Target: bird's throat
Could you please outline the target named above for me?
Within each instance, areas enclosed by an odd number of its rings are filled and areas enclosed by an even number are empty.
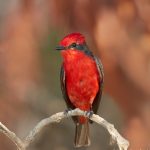
[[[71,50],[65,50],[61,52],[63,59],[63,60],[65,63],[78,62],[78,60],[79,60],[85,57],[89,57],[85,55],[84,52],[78,50],[74,50],[70,49]]]

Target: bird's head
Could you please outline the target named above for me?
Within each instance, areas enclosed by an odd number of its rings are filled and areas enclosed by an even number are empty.
[[[92,53],[88,48],[86,44],[85,39],[83,35],[79,33],[72,33],[68,35],[63,38],[60,42],[59,46],[56,47],[56,50],[60,50],[62,53],[63,58],[66,60],[73,60],[73,59],[81,57],[87,55],[85,56],[93,57],[93,54]]]
[[[83,49],[85,44],[86,44],[85,41],[85,39],[83,35],[79,33],[72,33],[68,35],[63,38],[60,42],[59,46],[56,47],[56,50],[81,50]]]

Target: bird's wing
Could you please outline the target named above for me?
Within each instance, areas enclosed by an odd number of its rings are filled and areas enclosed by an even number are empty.
[[[65,71],[63,67],[63,66],[62,64],[61,69],[60,76],[61,88],[64,99],[66,103],[68,109],[75,109],[75,107],[71,102],[68,96],[66,88],[66,83],[65,79],[66,81]],[[78,123],[78,119],[77,116],[73,116],[75,117],[72,117],[73,121],[76,123]]]
[[[99,84],[99,90],[94,100],[92,107],[93,112],[96,114],[98,110],[100,101],[101,99],[103,87],[104,79],[104,75],[103,66],[100,60],[100,59],[95,56],[93,56],[93,58],[95,61],[98,71],[100,79]]]
[[[66,88],[66,83],[65,79],[66,81],[65,71],[63,67],[63,66],[62,64],[61,69],[60,76],[61,88],[63,96],[68,108],[75,109],[74,105],[73,105],[69,99]]]

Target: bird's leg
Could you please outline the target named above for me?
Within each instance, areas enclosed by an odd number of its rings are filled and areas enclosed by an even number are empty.
[[[66,110],[65,108],[64,114],[67,115],[69,111],[73,110],[71,108],[67,108]]]
[[[86,112],[86,116],[89,118],[91,118],[94,113],[92,109],[90,109],[90,110]]]

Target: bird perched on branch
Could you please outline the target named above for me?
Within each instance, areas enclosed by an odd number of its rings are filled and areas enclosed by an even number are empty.
[[[101,62],[98,58],[94,56],[90,50],[89,50],[84,37],[82,34],[78,33],[72,33],[63,38],[60,42],[60,44],[56,49],[56,50],[60,50],[63,58],[63,63],[61,69],[60,80],[61,78],[61,86],[62,92],[68,108],[71,109],[79,108],[79,109],[90,112],[97,113],[98,108],[102,93],[102,89],[104,80],[103,67]],[[76,116],[78,117],[73,117],[73,119],[76,125],[75,139],[74,144],[75,142],[75,147],[89,146],[90,144],[89,133],[89,119],[85,117],[81,116]]]

